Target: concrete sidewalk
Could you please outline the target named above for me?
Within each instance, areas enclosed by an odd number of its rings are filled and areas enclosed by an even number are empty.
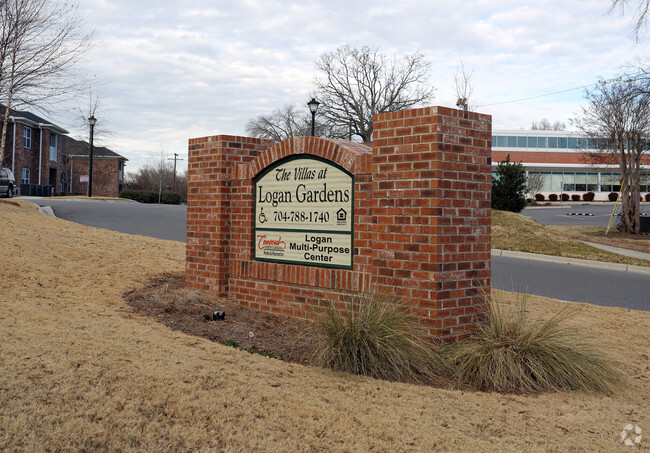
[[[564,264],[602,269],[606,269],[650,275],[650,267],[637,266],[624,264],[580,259],[530,253],[523,252],[493,249],[492,256],[499,256],[538,261],[560,264]],[[626,252],[642,253],[624,249],[620,249],[613,247],[609,247],[612,249],[624,250]],[[650,259],[650,258],[641,258],[644,259]],[[642,254],[647,256],[649,254]]]
[[[592,242],[584,241],[580,241],[593,247],[598,248],[602,250],[621,255],[650,261],[650,253],[646,253],[633,250],[610,246]]]

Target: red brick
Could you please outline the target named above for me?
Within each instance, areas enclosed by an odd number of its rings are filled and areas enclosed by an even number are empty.
[[[483,319],[485,290],[490,282],[489,191],[491,120],[490,116],[437,107],[379,114],[374,119],[375,142],[372,149],[362,144],[307,137],[293,138],[272,146],[269,142],[243,137],[221,136],[190,139],[190,195],[188,201],[188,240],[186,279],[189,286],[207,288],[221,295],[233,297],[257,309],[313,320],[326,299],[338,304],[347,292],[374,289],[403,297],[425,328],[444,342],[455,341]],[[333,161],[355,176],[354,264],[352,270],[252,261],[252,177],[274,162],[292,154],[306,152]],[[208,173],[207,167],[218,171]]]

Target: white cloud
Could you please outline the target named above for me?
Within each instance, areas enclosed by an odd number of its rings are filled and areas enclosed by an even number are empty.
[[[110,142],[113,149],[129,158],[131,168],[142,165],[162,148],[166,152],[186,155],[188,138],[220,133],[243,134],[246,121],[288,103],[302,104],[308,100],[314,74],[314,63],[321,54],[344,44],[355,46],[370,45],[398,55],[421,51],[432,63],[431,83],[438,88],[435,104],[454,106],[453,75],[461,58],[473,76],[475,97],[485,112],[493,114],[494,128],[521,128],[543,117],[565,121],[577,112],[582,99],[581,90],[505,104],[501,102],[548,94],[586,85],[617,74],[638,55],[645,55],[647,44],[635,44],[629,34],[629,18],[606,14],[603,2],[554,0],[524,4],[514,0],[434,1],[371,1],[314,0],[292,1],[246,0],[235,2],[220,0],[137,0],[87,0],[84,6],[89,25],[96,29],[96,45],[83,68],[108,82],[103,92],[104,114],[116,136]],[[60,122],[69,126],[71,120],[62,116]]]

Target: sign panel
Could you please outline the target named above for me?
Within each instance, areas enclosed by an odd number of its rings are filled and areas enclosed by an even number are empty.
[[[278,162],[264,170],[255,180],[255,259],[331,267],[352,268],[353,198],[353,177],[345,170],[332,162],[309,155],[299,155]]]

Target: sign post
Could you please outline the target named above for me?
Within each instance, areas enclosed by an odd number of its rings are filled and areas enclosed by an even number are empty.
[[[327,267],[352,268],[353,250],[353,176],[344,169],[333,162],[311,155],[298,155],[280,161],[264,170],[255,180],[254,241],[254,258],[258,260]]]

